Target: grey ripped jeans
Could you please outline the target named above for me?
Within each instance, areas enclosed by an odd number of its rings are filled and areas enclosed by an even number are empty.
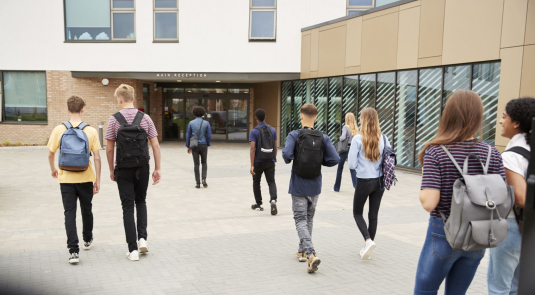
[[[313,227],[313,220],[316,206],[318,201],[319,195],[313,196],[304,197],[292,195],[292,206],[296,228],[300,240],[298,253],[306,252],[308,258],[309,256],[315,252],[311,238],[312,231]]]

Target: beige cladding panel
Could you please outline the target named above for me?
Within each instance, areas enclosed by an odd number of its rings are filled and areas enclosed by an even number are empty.
[[[345,53],[346,29],[346,25],[340,26],[327,30],[320,31],[319,42],[319,65],[318,76],[323,77],[330,76],[343,75],[345,67]]]
[[[511,48],[501,49],[501,60],[500,83],[498,106],[497,114],[502,114],[508,101],[515,98],[518,98],[520,94],[520,90],[522,69],[522,60],[524,47],[513,47]],[[497,130],[496,137],[496,145],[501,146],[506,146],[508,139],[501,137],[499,133],[500,127],[497,120],[496,125]]]
[[[313,72],[318,70],[318,65],[319,49],[318,45],[319,41],[319,28],[317,29],[312,30],[311,34],[310,61],[310,71]]]
[[[376,12],[364,15],[362,19],[367,20],[378,17],[393,13],[398,12],[399,10],[399,6],[397,6],[390,8],[381,10]]]
[[[523,62],[521,82],[520,93],[521,98],[525,96],[535,97],[535,45],[524,46]]]
[[[308,78],[310,69],[311,44],[311,36],[312,35],[308,34],[302,36],[301,51],[301,78],[304,79]]]
[[[346,32],[346,42],[345,63],[345,67],[353,67],[361,65],[361,55],[362,33],[362,25],[363,17],[358,17],[347,21]]]
[[[362,39],[361,72],[363,73],[392,70],[396,69],[397,63],[397,54],[399,13],[397,12],[366,20],[363,20]]]
[[[447,0],[445,8],[443,48],[442,59],[443,64],[451,64],[500,59],[500,42],[502,23],[504,0]]]
[[[422,58],[418,60],[418,67],[429,67],[438,66],[442,65],[442,57],[440,56],[436,56],[438,57],[434,57]]]
[[[420,12],[420,7],[416,7],[409,9],[400,11],[399,14],[398,48],[397,55],[397,69],[414,68],[418,67],[418,50],[419,28],[420,24],[419,20]]]
[[[526,27],[526,18],[527,12],[528,0],[505,0],[504,4],[503,17],[503,22],[501,42],[501,47],[504,48],[509,47],[520,46],[524,44],[525,35]]]
[[[525,43],[523,44],[530,45],[534,45],[535,43],[535,0],[529,0],[528,5],[527,18],[526,22]]]
[[[419,58],[423,58],[441,56],[442,54],[443,39],[444,19],[445,0],[421,0],[419,43]]]

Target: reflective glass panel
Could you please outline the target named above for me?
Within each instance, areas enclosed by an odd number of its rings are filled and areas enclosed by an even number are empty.
[[[206,99],[206,108],[207,112],[206,119],[210,124],[212,137],[213,140],[227,140],[227,116],[228,104],[229,100],[225,99]]]
[[[318,110],[317,120],[314,127],[324,133],[327,133],[326,127],[327,113],[326,114],[327,108],[327,85],[328,81],[327,77],[322,79],[316,79],[316,102],[315,104]]]
[[[292,81],[286,81],[282,83],[282,90],[281,97],[282,95],[281,108],[281,144],[285,144],[286,139],[290,131],[292,131],[291,121],[292,119],[292,100],[291,95]]]
[[[158,8],[177,8],[177,0],[155,0],[155,7]]]
[[[124,39],[135,39],[134,24],[134,13],[113,13],[113,38]]]
[[[186,92],[189,93],[227,93],[227,89],[225,88],[186,88]]]
[[[375,74],[368,74],[366,75],[360,75],[360,93],[358,104],[358,115],[356,119],[360,127],[360,116],[362,109],[369,107],[375,108]]]
[[[474,92],[478,93],[482,100],[484,109],[482,126],[483,132],[483,140],[489,144],[495,146],[496,121],[497,119],[497,109],[500,78],[500,62],[480,64],[473,65],[473,78],[472,87]]]
[[[373,0],[349,0],[349,6],[372,6],[373,4]]]
[[[184,88],[163,88],[163,92],[166,93],[184,93]]]
[[[303,106],[304,94],[304,90],[305,90],[303,85],[304,81],[299,80],[297,81],[293,81],[293,111],[292,126],[292,130],[301,129],[300,115],[300,111],[302,104]]]
[[[328,124],[327,133],[334,145],[338,141],[341,134],[342,112],[341,113],[342,102],[341,98],[342,92],[342,77],[336,77],[332,78],[329,78],[329,88],[328,111]]]
[[[249,89],[247,88],[240,89],[236,88],[232,88],[227,90],[229,91],[227,92],[232,93],[238,94],[242,93],[240,94],[245,94],[249,93]]]
[[[183,125],[186,117],[186,112],[184,108],[184,99],[173,98],[171,99],[164,99],[164,113],[163,132],[163,136],[165,140],[175,140],[184,139],[184,130],[186,130],[187,125]]]
[[[274,38],[274,19],[275,11],[252,11],[251,16],[251,38]]]
[[[354,115],[357,114],[357,108],[358,86],[359,79],[358,74],[354,76],[348,76],[344,77],[343,94],[343,109],[342,114],[344,119],[346,113],[352,112]],[[355,119],[358,121],[358,118]]]
[[[274,7],[275,5],[275,0],[252,0],[252,6],[255,7]]]
[[[349,10],[348,13],[348,15],[352,15],[363,11],[361,10]]]
[[[306,80],[306,90],[305,97],[306,95],[305,102],[306,103],[314,103],[314,92],[315,80]]]
[[[376,2],[375,7],[379,7],[385,5],[395,2],[400,1],[398,0],[376,0]]]
[[[228,140],[233,140],[246,141],[248,138],[248,118],[247,114],[248,108],[248,100],[229,99],[228,122]]]
[[[470,89],[470,65],[465,65],[461,66],[450,66],[444,68],[444,82],[443,105],[446,105],[447,100],[456,90],[461,89]]]
[[[411,71],[401,71],[397,73],[396,104],[396,124],[394,144],[394,151],[396,154],[397,164],[402,166],[413,167],[414,163],[415,123],[417,85],[417,73],[416,69]]]
[[[47,109],[46,76],[45,72],[3,72],[3,76],[4,108],[5,121],[47,121]]]
[[[113,2],[113,8],[134,8],[134,0],[112,0]]]
[[[395,75],[394,71],[389,73],[379,73],[377,77],[377,91],[376,104],[375,108],[378,113],[381,131],[388,139],[391,144],[395,140],[393,139],[394,129],[394,120],[395,98]]]
[[[159,12],[155,14],[155,39],[178,39],[177,30],[177,12]]]
[[[442,73],[442,68],[436,68],[432,69],[424,69],[420,70],[419,84],[418,103],[416,145],[416,154],[418,154],[425,143],[431,140],[436,134],[439,125],[441,106],[441,95]],[[421,167],[418,161],[417,157],[415,157],[415,167]]]
[[[89,1],[69,0],[65,0],[65,6],[66,32],[65,40],[71,41],[110,40],[111,38],[110,5],[109,0],[95,0]]]

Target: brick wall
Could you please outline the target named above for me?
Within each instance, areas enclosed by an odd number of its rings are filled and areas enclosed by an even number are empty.
[[[46,71],[47,91],[47,102],[48,124],[41,125],[0,123],[0,142],[8,141],[12,143],[35,144],[45,145],[53,128],[70,118],[66,102],[70,96],[75,95],[82,97],[87,103],[83,115],[83,121],[98,129],[98,123],[103,122],[105,132],[110,115],[121,109],[113,95],[116,89],[122,82],[134,86],[136,97],[134,105],[138,108],[143,108],[143,97],[142,88],[144,83],[150,84],[150,110],[144,110],[150,114],[157,128],[161,141],[161,121],[162,115],[161,90],[160,86],[155,92],[154,82],[131,79],[110,79],[109,86],[103,86],[100,78],[73,78],[70,71]]]

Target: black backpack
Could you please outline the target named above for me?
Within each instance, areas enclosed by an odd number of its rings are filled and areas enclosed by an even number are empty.
[[[138,111],[132,123],[129,125],[123,115],[118,111],[114,116],[121,126],[118,129],[116,142],[117,146],[116,158],[117,162],[117,168],[131,168],[140,167],[148,164],[149,155],[148,144],[148,136],[146,131],[140,125],[144,115],[143,112]]]
[[[529,161],[530,159],[530,151],[522,147],[518,146],[514,147],[511,148],[503,152],[513,152],[518,154],[522,156]],[[520,232],[522,232],[523,226],[523,209],[519,207],[515,206],[514,205],[513,210],[517,222],[519,225]]]
[[[321,175],[321,169],[323,162],[324,151],[323,134],[321,131],[310,129],[301,129],[299,132],[295,148],[295,157],[293,163],[293,171],[299,176],[305,178],[315,178]]]
[[[275,141],[272,134],[271,130],[271,126],[267,125],[262,127],[258,126],[255,129],[259,130],[259,135],[258,140],[256,144],[256,154],[259,160],[271,160],[275,159]]]

